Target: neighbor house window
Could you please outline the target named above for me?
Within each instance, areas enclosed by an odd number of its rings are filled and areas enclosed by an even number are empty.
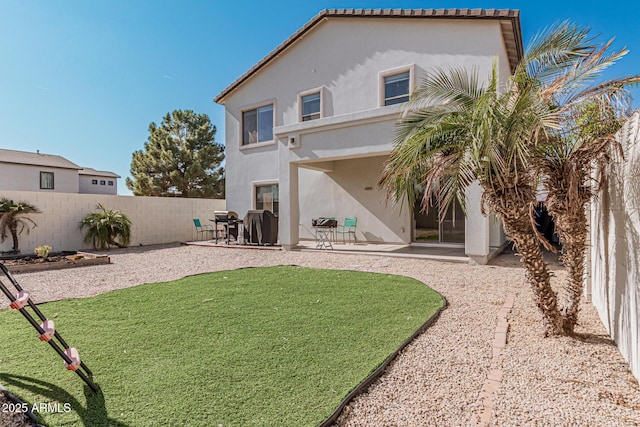
[[[321,94],[319,93],[315,93],[303,96],[300,98],[301,102],[301,117],[302,121],[308,121],[321,118],[320,112],[321,108]]]
[[[278,216],[279,210],[279,205],[278,184],[270,184],[268,185],[259,185],[255,187],[256,189],[255,193],[256,197],[255,205],[257,210],[268,210],[272,212],[275,216]]]
[[[273,140],[273,104],[272,104],[250,110],[244,111],[242,114],[242,118],[243,136],[242,145],[246,145],[269,141]]]
[[[113,186],[114,184],[114,182],[110,180],[109,179],[108,184],[109,186]]]
[[[93,179],[92,182],[93,185],[97,185],[98,184],[98,180],[97,179]]]
[[[104,180],[100,180],[100,185],[106,185],[106,181]]]
[[[40,189],[54,189],[54,173],[52,172],[40,172]]]
[[[409,101],[410,83],[410,71],[406,71],[397,74],[389,75],[384,77],[384,104],[385,106],[397,104]]]

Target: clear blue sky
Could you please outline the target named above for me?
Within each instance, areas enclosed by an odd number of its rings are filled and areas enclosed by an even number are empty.
[[[632,51],[606,76],[615,77],[640,72],[640,37],[637,29],[640,4],[637,0],[602,2],[588,1],[487,1],[469,0],[447,1],[290,1],[102,0],[2,0],[0,18],[0,148],[58,154],[82,166],[112,171],[121,175],[119,194],[129,194],[123,179],[128,176],[133,151],[143,148],[151,121],[159,122],[166,113],[175,109],[188,109],[208,114],[218,129],[217,140],[224,143],[224,109],[213,102],[215,96],[321,10],[327,8],[508,8],[520,10],[525,47],[534,34],[556,21],[569,19],[578,24],[589,26],[604,39],[616,37],[615,47],[627,46]],[[635,105],[639,106],[640,91],[635,90]]]

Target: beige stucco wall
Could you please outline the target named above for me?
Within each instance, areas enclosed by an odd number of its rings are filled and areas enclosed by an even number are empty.
[[[111,177],[105,177],[89,175],[79,175],[79,192],[86,194],[104,194],[117,195],[117,178]],[[97,180],[98,184],[92,184],[92,180]],[[108,184],[109,180],[113,182],[113,185],[109,186]],[[105,185],[100,184],[101,181],[105,181]]]
[[[386,123],[384,132],[373,132],[364,125],[341,132],[339,139],[326,134],[321,138],[312,135],[317,127],[332,120],[350,121],[353,113],[368,112],[373,116],[399,112],[397,106],[379,107],[379,73],[399,67],[415,64],[415,83],[429,70],[436,67],[475,66],[481,75],[488,75],[494,57],[499,55],[501,72],[508,76],[509,71],[499,23],[487,20],[373,19],[342,18],[325,20],[225,99],[226,121],[227,201],[231,209],[241,211],[251,210],[250,189],[253,181],[278,179],[278,156],[287,141],[284,135],[273,144],[245,150],[239,150],[241,110],[250,106],[274,102],[276,127],[298,124],[298,93],[323,86],[325,118],[305,123],[300,148],[283,154],[292,161],[325,156],[354,156],[369,152],[373,144],[381,154],[391,148],[390,137],[394,120],[388,116],[368,121]]]
[[[86,194],[0,191],[0,195],[16,200],[24,200],[38,207],[43,213],[28,216],[38,224],[29,234],[24,233],[19,236],[20,250],[24,254],[32,253],[34,248],[40,245],[47,244],[53,247],[54,251],[90,249],[90,246],[82,242],[83,236],[77,225],[87,214],[94,211],[97,204],[101,203],[108,209],[120,209],[132,222],[131,246],[157,244],[197,239],[192,218],[200,218],[203,224],[209,224],[214,210],[225,210],[225,200],[121,196]],[[11,237],[0,245],[0,251],[11,251]]]
[[[335,161],[388,155],[392,147],[393,127],[402,106],[380,107],[380,76],[390,70],[412,69],[412,84],[417,85],[427,72],[436,68],[475,67],[481,76],[487,76],[497,55],[501,75],[510,75],[509,67],[499,22],[491,20],[443,20],[437,19],[341,18],[325,20],[225,98],[226,117],[225,122],[226,140],[227,206],[241,214],[254,207],[252,187],[261,182],[277,182],[280,188],[280,241],[286,246],[297,243],[299,233],[307,238],[301,224],[307,224],[314,214],[307,211],[306,200],[327,200],[324,186],[310,184],[302,164],[315,161]],[[389,207],[383,216],[363,209],[359,222],[366,223],[371,241],[410,243],[411,210],[402,211]],[[241,111],[269,103],[274,105],[274,139],[271,143],[241,148]],[[311,175],[319,182],[329,183],[334,188],[358,190],[349,198],[342,198],[341,202],[350,203],[344,210],[357,211],[370,202],[369,197],[381,197],[376,203],[384,204],[380,192],[359,190],[366,187],[361,177],[377,182],[380,167],[373,169],[354,169],[345,174],[353,179],[352,183],[331,183],[331,176]],[[298,94],[318,88],[322,91],[323,103],[322,119],[299,123]],[[489,238],[477,247],[488,254]],[[478,221],[485,229],[490,224],[482,219]],[[289,143],[293,137],[295,145]]]
[[[586,286],[590,288],[593,303],[597,309],[604,324],[629,364],[635,376],[640,380],[640,112],[636,112],[632,118],[617,135],[619,141],[623,146],[624,158],[616,154],[608,166],[606,185],[596,201],[591,205],[590,256],[590,282]]]
[[[357,241],[401,243],[410,240],[410,224],[408,215],[400,215],[400,209],[391,203],[387,205],[384,199],[384,193],[377,185],[384,161],[387,156],[335,161],[333,165],[333,171],[328,173],[301,168],[299,168],[299,186],[303,189],[316,189],[316,191],[302,191],[299,197],[300,215],[300,239],[315,239],[314,231],[311,227],[311,219],[319,217],[334,217],[342,224],[345,217],[354,217],[358,218],[357,229]]]
[[[3,190],[28,191],[39,191],[59,193],[78,193],[79,189],[78,172],[77,170],[27,165],[22,164],[0,163],[0,188]],[[54,190],[40,190],[40,172],[54,172]]]

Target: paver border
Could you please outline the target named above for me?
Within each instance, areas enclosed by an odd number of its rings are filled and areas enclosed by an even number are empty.
[[[503,376],[502,363],[502,351],[506,348],[509,325],[507,317],[513,308],[516,296],[515,294],[510,294],[506,298],[497,315],[497,319],[492,346],[493,353],[490,368],[487,374],[487,377],[478,395],[477,406],[481,409],[471,415],[470,425],[474,426],[483,427],[489,426],[492,418],[495,405],[494,399],[494,395],[501,385]]]

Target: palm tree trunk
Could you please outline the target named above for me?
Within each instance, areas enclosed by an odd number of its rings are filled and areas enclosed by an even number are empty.
[[[587,220],[583,209],[581,208],[578,212],[570,213],[564,212],[563,214],[557,213],[554,216],[556,231],[559,236],[563,246],[561,259],[568,272],[568,276],[564,286],[565,300],[561,309],[564,333],[569,335],[573,334],[577,321],[580,302],[583,293],[584,265],[586,245],[587,229]]]
[[[501,195],[487,195],[486,199],[488,204],[497,215],[502,219],[505,232],[514,243],[526,272],[526,276],[534,295],[534,300],[542,315],[544,332],[545,336],[563,335],[562,318],[558,309],[557,296],[551,286],[551,277],[544,259],[539,240],[533,228],[531,221],[531,212],[532,206],[526,202],[527,198],[523,197],[516,200],[508,200],[504,198],[506,192]]]
[[[10,225],[9,228],[10,232],[12,236],[13,246],[12,250],[17,253],[18,251],[19,253],[19,243],[18,236],[17,225]]]
[[[543,324],[545,336],[558,335],[563,335],[562,320],[557,304],[557,297],[551,286],[550,280],[550,276],[537,236],[533,233],[515,232],[512,227],[505,223],[505,232],[508,234],[515,245],[522,263],[526,270],[527,279],[533,291],[535,302],[541,313],[543,318]]]

